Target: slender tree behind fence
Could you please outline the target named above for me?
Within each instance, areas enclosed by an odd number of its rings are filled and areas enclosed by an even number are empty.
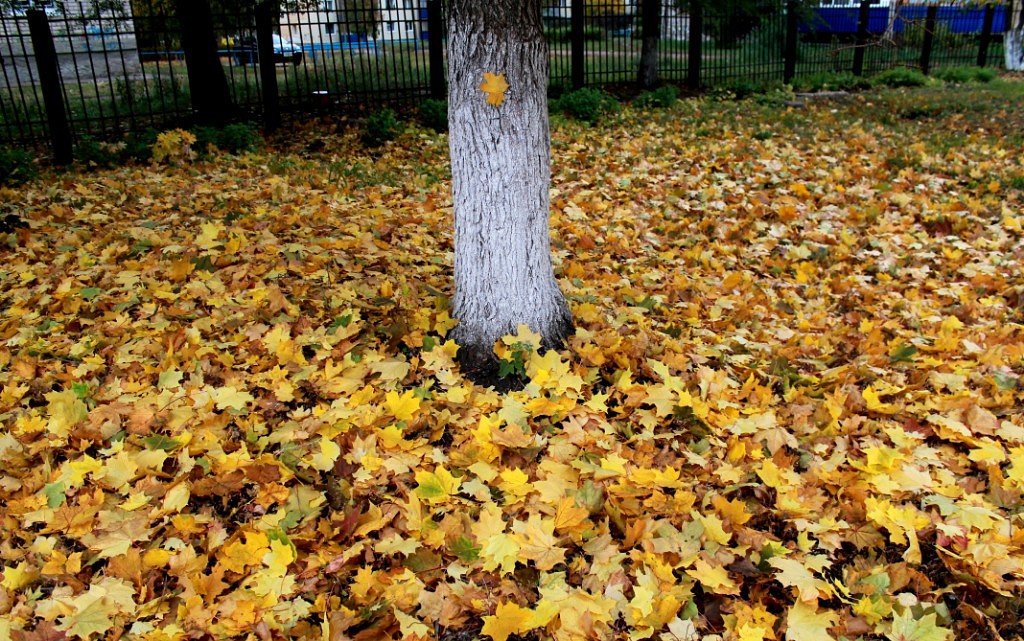
[[[255,120],[273,129],[283,116],[310,113],[371,111],[386,105],[413,107],[426,98],[445,96],[445,38],[442,0],[412,0],[389,4],[378,0],[266,0],[257,3],[239,0],[66,0],[47,9],[0,13],[0,144],[48,143],[58,160],[67,160],[71,145],[86,136],[113,139],[128,132],[234,119]],[[700,88],[781,84],[818,72],[849,72],[866,75],[901,66],[929,71],[946,66],[1002,64],[1002,36],[1008,24],[1004,4],[880,7],[867,0],[845,6],[812,7],[800,0],[545,0],[542,9],[553,94],[591,85],[634,89],[666,82]]]

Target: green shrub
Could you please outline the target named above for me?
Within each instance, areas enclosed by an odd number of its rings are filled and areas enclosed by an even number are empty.
[[[906,68],[894,68],[881,72],[872,78],[873,85],[881,85],[891,87],[918,87],[928,84],[928,78],[919,71]]]
[[[871,84],[867,79],[857,76],[849,72],[819,72],[794,79],[792,83],[794,91],[803,92],[836,91],[851,91],[870,88]]]
[[[378,147],[394,139],[401,133],[402,127],[394,111],[386,108],[372,114],[367,118],[363,126],[360,137],[363,144],[368,147]]]
[[[254,126],[248,123],[235,123],[223,127],[218,133],[216,145],[218,148],[232,154],[237,154],[255,149],[260,138],[258,131]]]
[[[124,144],[123,159],[128,160],[145,163],[150,161],[152,157],[152,149],[156,142],[158,133],[154,128],[149,128],[144,131],[128,135],[125,139]]]
[[[570,27],[557,27],[555,28],[549,28],[544,31],[546,40],[550,43],[567,43],[572,41],[572,32]],[[593,25],[589,25],[584,28],[584,41],[602,41],[605,37],[605,32],[601,27]]]
[[[619,104],[617,100],[605,92],[595,88],[588,87],[567,93],[552,103],[552,110],[561,112],[576,119],[590,123],[596,123],[602,116],[617,112],[619,108]]]
[[[227,153],[236,154],[251,150],[255,148],[259,139],[259,134],[255,127],[247,123],[237,123],[227,125],[221,128],[209,127],[194,127],[191,132],[196,136],[195,149],[198,153],[205,153],[212,146]]]
[[[677,102],[679,95],[679,89],[670,85],[666,85],[655,90],[643,93],[635,100],[635,104],[639,107],[644,108],[658,108],[662,109],[671,107]]]
[[[993,69],[977,67],[949,67],[937,69],[933,74],[934,77],[948,83],[957,84],[961,84],[973,82],[988,83],[995,79],[997,75]]]
[[[420,119],[424,126],[428,127],[440,133],[448,131],[448,106],[446,101],[433,99],[426,99],[420,106],[419,111]]]
[[[75,160],[85,165],[99,167],[108,167],[118,162],[120,154],[120,145],[113,145],[101,142],[90,136],[83,135],[75,146],[73,153]]]
[[[724,100],[734,99],[738,100],[756,95],[773,93],[777,93],[783,86],[778,83],[772,83],[758,82],[748,79],[735,79],[712,89],[709,93],[713,98]]]
[[[39,174],[33,157],[23,150],[0,147],[0,185],[9,186],[18,185],[33,179]]]
[[[195,151],[201,154],[205,154],[211,147],[217,148],[217,140],[218,134],[216,128],[207,126],[197,126],[190,129],[196,139],[194,146]]]

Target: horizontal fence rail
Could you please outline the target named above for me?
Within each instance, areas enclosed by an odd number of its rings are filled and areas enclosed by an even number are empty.
[[[349,112],[392,106],[414,106],[428,98],[445,97],[443,0],[265,0],[261,3],[242,0],[28,0],[0,13],[0,145],[50,143],[56,155],[62,138],[116,140],[128,133],[199,123],[219,117],[258,121],[273,129],[282,114]],[[550,53],[550,82],[553,95],[584,86],[636,86],[642,61],[644,24],[660,27],[655,66],[659,81],[700,88],[769,86],[825,72],[867,75],[899,66],[931,71],[941,67],[1002,64],[1002,39],[1009,17],[1003,4],[905,4],[883,7],[879,2],[832,0],[820,7],[795,0],[545,0],[541,14]],[[223,88],[223,110],[209,95],[211,84]],[[658,20],[644,20],[643,11],[656,11]],[[36,51],[40,41],[54,44]]]

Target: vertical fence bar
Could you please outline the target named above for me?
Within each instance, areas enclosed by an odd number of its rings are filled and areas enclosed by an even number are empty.
[[[280,125],[280,114],[279,91],[277,80],[273,41],[273,19],[277,4],[275,0],[264,0],[256,6],[255,15],[256,41],[260,79],[261,97],[264,127],[267,132],[274,132]]]
[[[687,85],[693,89],[699,89],[701,85],[701,73],[703,49],[703,24],[704,20],[702,0],[689,0],[688,60],[687,77]]]
[[[55,164],[66,165],[73,161],[72,137],[65,106],[56,49],[45,11],[34,9],[27,12],[29,28],[39,77]]]
[[[797,0],[787,0],[786,5],[786,30],[784,52],[784,82],[788,84],[792,81],[795,76],[797,57],[798,33],[798,4]]]
[[[870,0],[861,0],[859,7],[857,28],[852,73],[857,76],[863,75],[866,43],[867,43],[871,4]]]
[[[992,34],[995,11],[995,5],[990,3],[985,5],[983,21],[979,44],[979,49],[977,59],[977,66],[982,67],[987,66],[988,60],[988,52]]]
[[[934,42],[934,35],[936,28],[938,7],[934,5],[928,5],[926,12],[925,26],[922,43],[922,48],[920,56],[920,67],[923,74],[927,75],[930,71],[932,51]]]
[[[447,93],[443,55],[444,45],[444,17],[442,13],[442,0],[427,0],[428,58],[430,78],[430,94],[433,99],[443,100]]]
[[[571,82],[574,89],[582,88],[585,83],[585,20],[586,4],[585,0],[571,0],[570,10],[571,14],[570,36],[571,50]]]

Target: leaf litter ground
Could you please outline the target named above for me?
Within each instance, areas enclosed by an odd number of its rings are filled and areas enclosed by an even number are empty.
[[[701,637],[750,640],[1020,638],[1024,571],[1024,331],[1021,84],[876,93],[800,109],[762,102],[687,101],[667,111],[625,111],[597,127],[556,120],[554,128],[553,238],[556,266],[578,324],[568,350],[541,354],[528,330],[504,341],[498,353],[529,381],[522,390],[501,395],[465,381],[455,364],[448,305],[452,260],[445,138],[414,127],[381,152],[362,152],[352,131],[300,132],[268,152],[167,166],[66,173],[0,193],[0,208],[28,224],[5,235],[0,273],[0,637],[19,640],[92,639],[685,639]]]

